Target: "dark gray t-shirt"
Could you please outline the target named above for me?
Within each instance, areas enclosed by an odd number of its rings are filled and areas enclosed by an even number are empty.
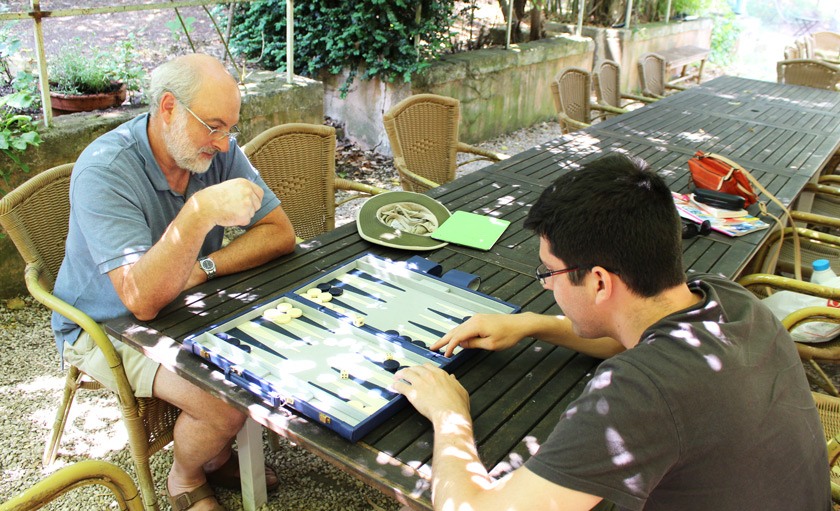
[[[148,114],[143,114],[98,138],[84,150],[75,164],[71,178],[70,193],[71,207],[69,229],[64,259],[55,284],[55,295],[86,313],[98,322],[130,314],[116,293],[107,274],[113,269],[135,262],[158,241],[192,194],[207,187],[236,178],[245,178],[258,184],[264,191],[261,207],[251,219],[252,226],[280,204],[279,200],[263,181],[237,145],[232,142],[228,151],[216,153],[206,173],[191,175],[185,196],[171,190],[151,151],[146,130]],[[75,323],[54,312],[51,321],[60,355],[65,341],[73,344],[81,331]],[[199,255],[208,255],[221,247],[225,229],[217,226],[208,232]]]
[[[790,511],[829,510],[830,502],[826,441],[801,363],[790,336],[766,307],[740,286],[718,276],[704,275],[692,278],[689,288],[705,297],[696,307],[668,316],[648,329],[637,346],[603,362],[579,399],[568,407],[552,434],[525,466],[536,474],[559,485],[599,496],[629,510],[740,511],[751,509]]]

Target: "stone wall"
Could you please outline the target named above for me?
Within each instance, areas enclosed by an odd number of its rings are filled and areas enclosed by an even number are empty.
[[[609,59],[620,63],[622,76],[621,84],[622,90],[633,91],[641,90],[637,65],[638,60],[643,54],[687,45],[710,48],[713,20],[706,18],[688,21],[674,21],[670,23],[655,23],[633,26],[629,29],[617,28],[605,28],[590,26],[583,26],[582,35],[590,38],[596,43],[592,61],[581,67],[591,70],[595,62],[601,59]],[[546,30],[550,33],[573,33],[577,30],[575,25],[547,23]]]
[[[513,46],[509,49],[487,49],[444,56],[413,78],[411,83],[388,83],[377,79],[366,81],[355,80],[346,98],[341,98],[338,90],[347,75],[323,77],[326,90],[325,107],[327,115],[345,123],[345,135],[363,147],[390,155],[390,146],[382,124],[382,115],[395,104],[412,94],[431,93],[457,98],[461,101],[460,140],[471,144],[556,118],[550,87],[551,79],[562,69],[569,66],[590,66],[594,56],[594,44],[591,39],[563,35]]]
[[[295,77],[293,84],[286,83],[286,75],[269,72],[257,72],[249,76],[245,85],[241,86],[243,95],[239,126],[242,131],[239,143],[243,144],[266,129],[278,124],[291,122],[324,123],[324,90],[323,83],[301,77]],[[141,113],[147,111],[147,106],[94,113],[81,113],[55,117],[53,126],[41,132],[43,142],[38,148],[28,148],[23,158],[31,168],[31,174],[62,164],[75,161],[79,154],[92,140]],[[23,276],[24,263],[8,236],[0,239],[0,299],[26,293]],[[14,169],[10,183],[4,183],[0,179],[0,193],[4,194],[26,180],[30,175]],[[9,165],[8,160],[0,156],[0,165]]]

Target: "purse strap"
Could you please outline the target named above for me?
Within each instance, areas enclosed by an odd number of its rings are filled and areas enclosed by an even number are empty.
[[[750,172],[737,163],[717,153],[706,153],[706,157],[712,157],[721,161],[741,171],[745,176],[756,188],[773,202],[781,208],[783,215],[792,226],[791,230],[794,247],[794,275],[797,280],[802,280],[801,269],[801,257],[800,242],[798,233],[789,209],[753,177]],[[772,218],[780,229],[780,236],[777,249],[770,259],[768,263],[765,264],[765,268],[775,268],[779,258],[784,240],[785,224],[781,219],[769,213],[766,203],[761,201],[757,201],[758,206],[761,213]]]

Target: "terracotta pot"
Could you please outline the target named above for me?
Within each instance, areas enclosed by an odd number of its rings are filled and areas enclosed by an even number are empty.
[[[112,92],[89,95],[68,95],[50,91],[50,96],[53,113],[55,115],[62,115],[77,112],[90,111],[120,106],[126,99],[126,85],[121,83],[120,88]]]

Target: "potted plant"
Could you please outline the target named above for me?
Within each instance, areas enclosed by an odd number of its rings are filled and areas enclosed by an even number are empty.
[[[77,38],[74,42],[63,49],[49,67],[51,105],[56,116],[67,113],[96,110],[119,106],[126,100],[127,84],[136,89],[143,69],[138,65],[133,64],[133,39],[128,39],[117,48],[110,51],[96,50],[93,55],[87,55],[83,52],[81,40]]]

